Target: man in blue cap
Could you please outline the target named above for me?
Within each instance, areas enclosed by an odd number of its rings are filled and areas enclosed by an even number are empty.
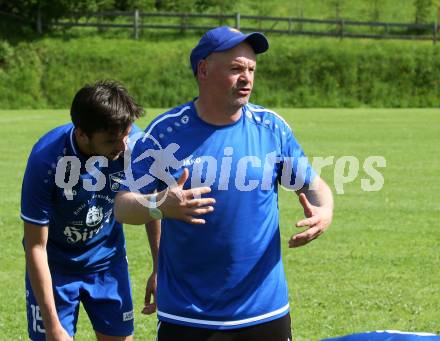
[[[244,34],[235,29],[223,26],[207,31],[191,53],[190,62],[199,87],[199,97],[158,116],[146,129],[146,137],[135,144],[131,165],[134,181],[152,172],[160,162],[152,151],[162,150],[173,151],[173,158],[160,158],[161,165],[168,165],[168,171],[176,179],[184,172],[189,172],[192,186],[210,186],[216,203],[215,211],[203,217],[205,225],[197,228],[174,219],[162,219],[162,229],[151,236],[153,255],[159,244],[158,261],[148,285],[145,313],[152,313],[156,308],[150,303],[149,293],[155,294],[154,287],[157,268],[157,291],[158,341],[179,340],[219,340],[223,341],[242,340],[286,341],[291,339],[288,292],[281,257],[278,199],[278,188],[280,184],[296,191],[307,218],[296,223],[297,227],[307,227],[304,232],[294,235],[289,241],[289,247],[301,246],[320,236],[332,221],[333,201],[330,189],[312,169],[287,123],[273,111],[249,103],[256,67],[256,54],[265,52],[269,45],[265,36],[259,32]],[[128,221],[142,215],[142,209],[130,203],[137,194],[128,190],[117,195],[116,204],[124,208],[117,217],[122,221]],[[157,179],[135,189],[145,194],[163,189],[165,184]]]

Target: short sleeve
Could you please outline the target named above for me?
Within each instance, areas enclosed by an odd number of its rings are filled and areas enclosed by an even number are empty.
[[[135,145],[138,139],[143,137],[144,133],[137,125],[133,124],[132,123],[132,128],[128,137],[127,141],[127,145],[130,152],[133,151]]]
[[[121,185],[119,191],[129,191],[144,194],[148,194],[153,192],[160,187],[160,183],[157,178],[156,178],[150,174],[149,170],[154,161],[154,157],[155,153],[160,151],[160,148],[153,137],[149,136],[142,132],[141,136],[137,133],[136,141],[128,157],[125,161],[126,166],[125,171],[125,179]]]
[[[55,170],[50,163],[45,161],[37,155],[31,153],[31,156],[29,157],[22,184],[21,207],[21,218],[26,222],[39,225],[48,225],[50,214],[53,207],[52,196],[54,185],[54,174]]]
[[[316,175],[308,159],[300,145],[296,139],[290,127],[286,124],[283,124],[280,132],[281,148],[281,154],[279,180],[282,186],[288,189],[297,191],[305,186],[309,186],[315,177]]]

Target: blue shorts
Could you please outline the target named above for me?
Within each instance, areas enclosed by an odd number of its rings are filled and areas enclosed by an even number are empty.
[[[55,302],[59,318],[62,325],[71,336],[75,335],[80,301],[83,305],[95,331],[105,335],[114,336],[128,336],[133,334],[134,327],[133,312],[133,305],[127,261],[125,257],[111,265],[109,269],[95,273],[69,275],[51,272]],[[40,310],[32,290],[28,275],[26,272],[26,299],[29,339],[36,341],[45,340],[45,332]]]

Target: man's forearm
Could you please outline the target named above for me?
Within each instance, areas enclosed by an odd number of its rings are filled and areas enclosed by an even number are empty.
[[[158,254],[160,241],[161,227],[161,220],[157,220],[146,224],[146,230],[149,242],[151,252],[153,267],[151,274],[148,278],[146,287],[145,296],[144,307],[142,311],[143,314],[149,315],[155,312],[157,308],[156,302],[157,284],[158,260]]]
[[[320,207],[324,208],[328,208],[329,210],[333,211],[334,202],[333,201],[333,196],[331,191],[329,187],[322,178],[317,176],[314,181],[310,188],[304,188],[298,192],[304,193],[311,204]]]
[[[52,280],[47,260],[47,255],[46,250],[38,246],[27,248],[26,251],[26,258],[27,270],[33,291],[41,311],[43,321],[46,331],[55,328],[60,327],[60,323],[55,304],[52,285]]]
[[[147,199],[147,196],[136,193],[128,192],[121,192],[117,194],[115,200],[114,209],[115,217],[119,222],[126,223],[134,225],[138,225],[145,224],[153,220],[149,214],[147,205],[143,204]]]
[[[161,228],[161,222],[160,220],[156,220],[146,224],[146,229],[149,242],[152,259],[153,265],[153,273],[157,273],[158,265],[158,254],[160,242]]]

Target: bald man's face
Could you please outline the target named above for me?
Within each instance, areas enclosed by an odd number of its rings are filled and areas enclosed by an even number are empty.
[[[256,58],[255,53],[252,48],[248,43],[245,42],[240,44],[232,49],[222,52],[213,53],[203,62],[206,64],[201,67],[202,71],[199,75],[199,79],[205,91],[216,98],[219,104],[229,106],[237,110],[247,104],[252,91],[256,66]]]

